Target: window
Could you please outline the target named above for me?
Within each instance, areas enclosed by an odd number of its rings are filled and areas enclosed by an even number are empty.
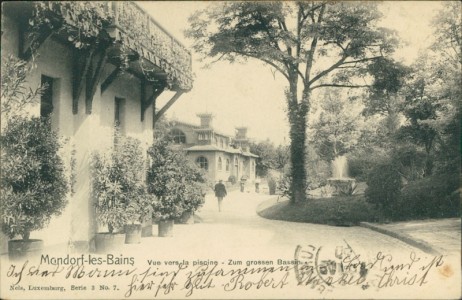
[[[222,171],[222,160],[220,156],[218,159],[218,171]]]
[[[226,159],[226,171],[229,171],[230,165],[230,160],[228,159]]]
[[[40,107],[40,116],[44,118],[48,118],[50,117],[52,112],[53,112],[53,78],[43,75],[41,77],[41,83],[43,87],[44,85],[44,90],[41,96]]]
[[[196,159],[196,162],[200,168],[207,170],[208,170],[208,162],[206,158],[202,156],[201,156]]]
[[[175,144],[185,144],[186,142],[186,138],[185,133],[178,129],[174,129],[171,131],[171,135]]]
[[[223,139],[220,139],[221,148],[224,148],[224,143]]]

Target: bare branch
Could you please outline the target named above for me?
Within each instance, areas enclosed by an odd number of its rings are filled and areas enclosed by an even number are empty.
[[[297,68],[297,72],[300,77],[302,78],[303,82],[305,82],[305,78],[303,73]]]
[[[380,56],[376,56],[362,59],[351,61],[346,61],[341,64],[342,65],[350,64],[354,63],[354,64],[362,62],[364,62],[384,57],[381,54]]]
[[[321,84],[314,86],[309,89],[313,90],[317,88],[326,87],[343,88],[367,88],[371,86],[369,85],[356,85],[338,84]]]
[[[313,39],[309,50],[307,59],[306,64],[305,74],[304,79],[305,77],[304,83],[305,87],[307,85],[309,80],[310,80],[310,74],[312,67],[313,62],[314,54],[316,50],[318,38],[316,35]],[[325,9],[325,4],[322,5],[320,13],[318,17],[317,23],[321,23]]]
[[[338,67],[342,65],[347,58],[347,56],[342,56],[342,58],[328,68],[318,74],[306,84],[309,86],[313,83],[337,68]]]

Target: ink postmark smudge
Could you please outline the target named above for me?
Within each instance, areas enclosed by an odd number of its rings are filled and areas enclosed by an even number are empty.
[[[362,289],[367,289],[370,285],[366,280],[368,272],[366,263],[360,260],[359,257],[345,239],[343,243],[334,247],[328,247],[309,245],[298,245],[295,250],[295,260],[298,261],[294,269],[296,279],[299,285],[303,285],[318,289],[322,292],[327,289],[329,290],[335,287],[342,286],[350,286],[354,285],[361,286]]]

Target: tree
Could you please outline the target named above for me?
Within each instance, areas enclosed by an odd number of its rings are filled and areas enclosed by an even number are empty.
[[[147,178],[148,192],[156,196],[156,200],[153,203],[153,217],[162,220],[168,220],[180,217],[182,213],[186,211],[193,212],[200,207],[204,203],[205,189],[207,182],[204,172],[186,157],[184,152],[175,149],[171,143],[168,134],[155,139],[153,144],[148,150],[148,154],[150,158],[150,165],[147,174]]]
[[[448,2],[443,4],[443,8],[432,22],[436,29],[434,33],[435,41],[431,47],[424,54],[419,57],[413,68],[415,70],[411,75],[405,90],[405,102],[402,110],[409,122],[400,129],[398,137],[404,140],[411,141],[423,147],[426,153],[426,162],[425,175],[432,175],[434,165],[433,160],[438,158],[440,165],[455,166],[459,165],[458,161],[460,156],[459,148],[460,134],[460,99],[462,95],[462,88],[460,84],[462,77],[462,65],[461,42],[462,38],[460,6],[460,2]]]
[[[18,116],[27,116],[27,108],[37,104],[40,96],[46,87],[39,86],[34,89],[27,87],[27,75],[32,71],[33,64],[19,59],[12,55],[7,55],[2,52],[1,59],[1,66],[2,70],[1,75],[1,108],[2,128],[7,124],[6,120],[12,119]]]
[[[460,67],[462,63],[462,32],[461,9],[461,3],[457,1],[448,1],[443,3],[443,7],[432,21],[433,25],[436,29],[434,33],[436,40],[432,46],[433,50],[440,53],[449,64]]]
[[[259,156],[256,160],[256,176],[263,177],[267,175],[269,169],[274,169],[274,163],[276,155],[276,150],[274,144],[268,139],[257,143],[252,141],[250,144],[250,152],[251,152]]]
[[[445,172],[450,171],[456,174],[460,173],[460,139],[461,135],[460,128],[460,100],[462,96],[462,30],[461,3],[457,1],[450,1],[443,3],[443,7],[432,21],[435,30],[434,34],[436,39],[431,48],[440,59],[433,60],[432,75],[436,77],[435,84],[435,88],[438,93],[438,101],[439,105],[436,118],[424,122],[435,130],[438,134],[436,139],[439,147],[437,157],[440,161],[441,169],[440,171]]]
[[[399,126],[399,122],[401,106],[403,101],[403,97],[400,92],[405,84],[408,77],[412,70],[412,69],[400,63],[388,58],[380,58],[369,64],[368,69],[369,73],[373,75],[374,79],[369,91],[369,95],[365,99],[366,108],[364,110],[364,115],[369,116],[375,114],[380,114],[385,116],[383,123],[386,130],[386,136],[390,137],[391,135],[395,133]]]
[[[62,145],[57,133],[51,130],[50,120],[39,117],[31,117],[27,110],[37,103],[40,95],[44,89],[42,85],[34,89],[28,87],[27,78],[33,65],[12,56],[5,56],[2,51],[1,96],[1,115],[0,156],[1,166],[0,189],[2,193],[2,198],[0,202],[0,210],[2,226],[2,231],[11,238],[20,235],[24,240],[28,240],[32,231],[44,228],[50,221],[52,217],[60,215],[67,203],[67,193],[69,189],[69,179],[66,175],[66,167],[63,160],[59,154]]]
[[[335,159],[335,157],[343,155],[351,151],[358,142],[361,134],[362,124],[362,119],[360,115],[360,107],[356,105],[356,107],[341,95],[338,90],[334,91],[326,88],[326,93],[324,93],[321,105],[321,112],[319,118],[311,127],[313,129],[312,142],[317,151],[317,154],[324,160],[329,162]]]
[[[289,152],[289,146],[287,145],[283,145],[281,144],[275,149],[274,168],[279,171],[283,171],[289,163],[290,159]]]
[[[194,40],[193,48],[204,56],[226,60],[231,62],[255,59],[265,63],[282,75],[287,81],[286,97],[288,118],[290,125],[290,148],[291,170],[293,179],[291,185],[292,192],[291,202],[302,201],[306,199],[305,149],[307,118],[314,91],[319,88],[326,87],[351,88],[367,86],[354,78],[366,77],[368,64],[375,59],[382,57],[392,51],[396,40],[392,31],[377,27],[376,22],[381,17],[376,3],[332,2],[225,2],[196,13],[190,17],[191,28],[186,35]]]
[[[391,114],[396,113],[397,109],[394,99],[398,94],[404,85],[407,77],[411,73],[411,68],[407,67],[400,63],[388,58],[381,58],[376,60],[368,66],[368,70],[374,76],[374,80],[369,90],[369,97],[366,97],[366,104],[365,115],[371,115],[376,113],[383,114]]]

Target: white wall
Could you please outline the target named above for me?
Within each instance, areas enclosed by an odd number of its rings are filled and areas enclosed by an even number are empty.
[[[31,238],[44,238],[46,246],[60,244],[65,247],[71,242],[80,250],[86,250],[95,233],[96,228],[93,203],[90,194],[90,169],[89,165],[91,154],[95,151],[107,151],[113,143],[114,107],[115,96],[125,98],[125,108],[124,119],[126,135],[139,139],[142,143],[143,148],[147,149],[152,142],[153,133],[152,128],[152,106],[146,110],[144,121],[141,123],[140,81],[132,76],[122,75],[101,95],[99,84],[93,99],[92,114],[88,115],[85,111],[85,86],[83,89],[78,104],[78,112],[75,116],[72,111],[72,90],[74,59],[78,52],[67,45],[63,45],[50,38],[40,47],[35,61],[36,67],[28,78],[28,84],[33,88],[39,86],[42,74],[54,78],[53,87],[53,104],[52,127],[58,130],[60,135],[69,139],[68,148],[73,149],[69,145],[74,145],[76,152],[76,193],[69,200],[68,206],[60,217],[54,217],[47,228],[31,234]],[[6,17],[3,21],[2,52],[7,51],[16,55],[18,51],[18,31],[13,21]],[[100,84],[108,75],[113,70],[114,66],[106,64]],[[41,106],[37,105],[29,110],[32,114],[39,115]],[[5,249],[6,242],[2,242],[2,250]]]

